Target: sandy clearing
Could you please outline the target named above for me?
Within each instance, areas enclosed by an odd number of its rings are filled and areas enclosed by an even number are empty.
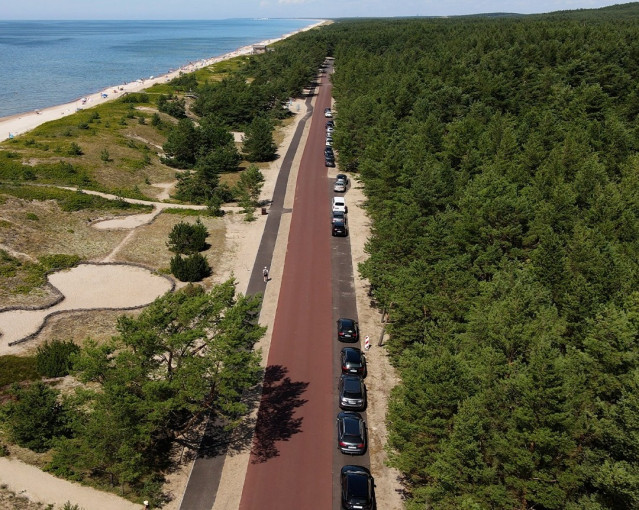
[[[28,344],[11,346],[9,344],[36,332],[48,315],[71,310],[84,310],[102,308],[123,309],[144,306],[173,288],[171,281],[142,267],[118,264],[109,265],[82,264],[69,270],[57,272],[50,275],[48,281],[66,297],[60,303],[42,310],[11,310],[0,313],[0,355],[15,354],[23,351]]]

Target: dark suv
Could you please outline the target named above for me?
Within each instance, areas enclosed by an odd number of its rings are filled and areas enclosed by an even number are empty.
[[[337,320],[337,337],[339,341],[348,342],[356,342],[359,340],[359,336],[358,323],[352,319],[346,318],[341,318]]]
[[[359,413],[351,411],[342,411],[337,416],[337,436],[338,448],[343,454],[357,455],[361,455],[365,453],[366,449],[366,425],[362,417]]]
[[[332,236],[337,236],[344,237],[348,235],[348,231],[344,219],[334,219],[332,223]]]
[[[347,373],[359,375],[365,378],[366,372],[366,360],[365,356],[359,348],[351,347],[346,347],[341,350],[340,356],[342,373]]]
[[[359,509],[366,510],[374,510],[376,507],[374,489],[374,480],[367,468],[361,466],[351,465],[346,465],[341,468],[340,476],[341,486],[341,499],[342,509],[347,510]]]

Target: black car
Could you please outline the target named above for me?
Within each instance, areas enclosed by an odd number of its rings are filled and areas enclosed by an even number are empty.
[[[338,386],[339,400],[339,407],[343,409],[360,411],[365,409],[367,404],[366,393],[366,387],[361,377],[357,375],[345,374],[341,374]]]
[[[332,236],[339,236],[344,237],[348,235],[348,231],[346,226],[346,222],[343,220],[336,220],[332,222]]]
[[[342,373],[348,373],[360,375],[365,378],[366,372],[366,359],[364,353],[358,348],[350,347],[346,347],[341,350],[341,363]]]
[[[343,180],[346,185],[348,185],[349,182],[348,177],[346,174],[341,173],[336,175],[336,181],[339,180]]]
[[[338,448],[343,454],[365,454],[367,441],[366,436],[366,424],[362,417],[359,413],[351,411],[342,411],[337,416],[337,436]]]
[[[359,340],[359,336],[358,323],[352,319],[346,318],[341,318],[337,320],[337,336],[338,340],[346,342],[356,342]]]
[[[335,167],[335,161],[334,157],[331,156],[331,157],[325,155],[325,166],[328,167]]]
[[[325,152],[325,157],[331,156],[329,157],[334,157],[334,152],[332,147],[325,147],[324,154]]]
[[[376,509],[374,489],[374,480],[367,468],[361,466],[351,465],[346,465],[341,468],[340,476],[341,486],[341,499],[342,509],[347,510],[361,509],[364,510],[371,510]]]
[[[332,119],[327,121],[325,126],[326,128],[331,127],[335,128],[334,127],[334,119],[333,121]]]

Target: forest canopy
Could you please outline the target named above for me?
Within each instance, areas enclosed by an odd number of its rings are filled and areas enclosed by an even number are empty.
[[[364,184],[373,232],[366,246],[369,257],[360,267],[380,308],[388,312],[389,349],[402,381],[394,390],[388,411],[390,460],[406,477],[409,509],[438,508],[630,509],[639,507],[639,350],[637,344],[639,321],[639,155],[639,5],[631,4],[606,9],[535,16],[340,21],[323,30],[335,57],[336,146],[342,168],[358,172]]]

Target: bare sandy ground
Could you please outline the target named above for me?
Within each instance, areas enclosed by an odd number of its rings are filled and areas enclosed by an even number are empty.
[[[83,264],[69,270],[54,273],[49,276],[49,282],[65,296],[64,300],[52,307],[41,310],[13,310],[0,313],[0,355],[17,354],[23,350],[18,346],[9,346],[10,342],[16,341],[35,333],[49,315],[71,310],[86,310],[103,308],[124,309],[142,306],[150,303],[156,298],[171,290],[173,286],[169,279],[154,274],[143,268],[126,265],[103,265]]]
[[[384,465],[386,456],[383,450],[387,435],[385,423],[386,404],[390,390],[397,382],[384,350],[376,345],[383,331],[379,313],[370,306],[367,283],[361,280],[355,270],[355,284],[360,327],[364,336],[370,335],[372,347],[368,353],[369,371],[367,382],[369,401],[368,415],[371,467],[376,478],[378,507],[388,510],[400,510],[402,505],[398,473]],[[108,510],[142,508],[123,499],[53,477],[19,461],[0,458],[0,482],[16,493],[28,496],[32,500],[61,507],[67,500],[87,510]],[[257,216],[257,220],[247,224],[239,214],[225,215],[229,251],[225,260],[216,270],[216,281],[223,281],[232,275],[237,279],[239,292],[245,293],[267,216]],[[289,232],[290,215],[283,214],[270,272],[271,279],[266,290],[259,322],[269,328],[259,345],[265,363],[267,359]],[[213,510],[234,510],[238,508],[249,455],[249,451],[227,457]],[[364,247],[369,231],[369,223],[362,207],[365,198],[358,183],[353,179],[348,192],[351,249],[354,267],[366,258]],[[165,506],[165,510],[178,510],[192,465],[187,462],[168,476],[167,490],[175,498]],[[122,294],[122,285],[126,285],[126,277],[116,271],[107,275],[108,271],[122,266],[87,266],[105,268],[104,273],[94,278],[110,280],[107,295]],[[303,102],[299,99],[291,107],[291,111],[297,114],[297,120],[286,128],[280,154],[285,154],[300,117],[306,112]],[[279,166],[277,161],[263,171],[265,181],[261,198],[267,200],[272,197]],[[301,150],[293,162],[284,204],[285,209],[292,207]],[[133,232],[143,219],[130,216],[117,222],[95,224],[96,228],[130,228]],[[82,291],[65,282],[63,277],[55,282],[70,300],[78,297]],[[163,205],[155,204],[158,208],[150,215],[143,215],[146,221],[160,212]],[[311,123],[307,123],[300,147],[304,144]],[[117,262],[117,248],[107,259]],[[333,169],[330,175],[337,173],[338,169]]]

